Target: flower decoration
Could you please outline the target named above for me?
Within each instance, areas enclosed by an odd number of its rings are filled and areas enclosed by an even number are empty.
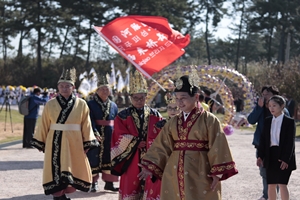
[[[223,125],[223,130],[226,136],[227,135],[228,136],[233,134],[234,130],[232,125],[226,124],[227,125]]]

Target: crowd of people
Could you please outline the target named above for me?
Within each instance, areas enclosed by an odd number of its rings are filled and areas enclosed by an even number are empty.
[[[105,78],[98,81],[98,86],[95,93],[84,100],[75,90],[76,73],[75,68],[64,70],[57,84],[57,90],[34,87],[28,90],[21,87],[17,89],[7,88],[1,89],[2,97],[9,95],[15,97],[16,101],[28,92],[31,97],[28,103],[29,114],[24,117],[23,148],[35,148],[44,153],[43,186],[45,195],[52,195],[54,200],[62,200],[71,199],[65,195],[78,190],[89,192],[97,192],[100,175],[105,184],[103,189],[119,193],[119,199],[149,200],[154,199],[185,199],[189,200],[200,199],[221,199],[221,181],[228,179],[238,173],[221,123],[213,113],[217,103],[211,98],[209,90],[200,90],[198,82],[199,78],[195,75],[178,76],[174,84],[173,90],[167,92],[164,96],[160,93],[156,96],[153,106],[160,108],[165,101],[168,118],[163,118],[159,111],[145,104],[148,91],[147,83],[143,76],[136,70],[132,73],[129,92],[124,94],[118,93],[111,94],[110,87]],[[282,200],[289,200],[287,185],[292,172],[296,169],[295,154],[295,122],[286,106],[294,104],[290,98],[279,96],[279,90],[274,86],[264,86],[261,91],[261,96],[252,112],[248,116],[247,121],[252,124],[257,124],[254,135],[253,144],[256,149],[257,164],[259,168],[263,184],[263,193],[259,200],[276,199],[278,186]],[[45,105],[40,122],[35,130],[40,105]],[[241,112],[243,103],[240,99],[236,99],[236,104]]]

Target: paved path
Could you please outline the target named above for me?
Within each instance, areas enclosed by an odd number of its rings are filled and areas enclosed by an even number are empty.
[[[43,154],[34,149],[22,149],[20,144],[15,144],[8,146],[0,146],[0,199],[27,200],[41,200],[52,199],[52,196],[45,196],[41,185],[42,179]],[[251,144],[252,140],[252,133],[246,130],[236,130],[234,134],[228,137],[228,140],[239,171],[239,174],[227,180],[222,183],[222,192],[224,200],[256,200],[261,194],[262,185],[257,166],[256,168],[255,150]],[[89,200],[118,200],[118,194],[103,191],[104,184],[100,180],[100,191],[96,193],[86,193],[78,191],[69,195],[72,199]],[[290,200],[299,200],[300,198],[299,182],[300,174],[300,170],[296,170],[292,174],[289,185],[290,195]],[[299,138],[296,142],[297,165],[300,167],[300,141]]]

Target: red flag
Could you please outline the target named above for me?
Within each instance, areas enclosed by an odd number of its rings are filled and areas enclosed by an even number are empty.
[[[120,17],[112,21],[103,27],[94,27],[95,30],[117,51],[137,68],[142,73],[149,78],[155,73],[158,72],[181,56],[184,52],[183,48],[189,44],[190,40],[190,36],[188,35],[184,36],[179,32],[170,28],[169,24],[166,18],[153,16],[132,16]]]

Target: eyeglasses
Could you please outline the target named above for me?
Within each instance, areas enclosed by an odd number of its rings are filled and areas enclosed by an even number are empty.
[[[175,106],[177,107],[173,107],[169,106],[168,105],[167,110],[172,111],[178,111],[179,109],[179,107]]]
[[[69,89],[73,86],[71,85],[59,85],[58,88],[63,89]]]
[[[131,97],[135,102],[136,100],[136,102],[145,100],[145,99],[144,95],[143,97],[138,98],[140,97]]]

